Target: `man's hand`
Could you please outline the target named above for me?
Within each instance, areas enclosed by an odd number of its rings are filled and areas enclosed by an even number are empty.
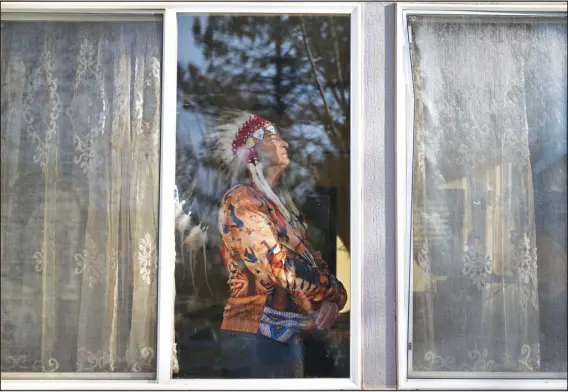
[[[333,302],[325,300],[326,301],[322,301],[321,307],[319,309],[316,316],[316,324],[317,328],[321,330],[330,328],[333,324],[338,316],[339,312],[339,308],[337,304]]]

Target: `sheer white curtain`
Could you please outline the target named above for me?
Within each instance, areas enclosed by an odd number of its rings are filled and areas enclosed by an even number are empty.
[[[553,144],[566,144],[566,24],[477,20],[445,20],[441,17],[411,18],[411,59],[415,101],[414,136],[413,219],[413,259],[412,370],[417,371],[451,371],[474,372],[505,371],[528,372],[541,371],[541,326],[539,288],[540,248],[537,252],[537,229],[535,213],[535,166],[534,148],[547,138]],[[554,178],[555,186],[566,187],[566,170]],[[557,371],[566,371],[566,358],[558,363]],[[535,119],[541,122],[545,114],[549,123],[539,128]],[[545,112],[535,113],[537,107],[547,107]],[[565,164],[565,149],[559,156]],[[566,343],[558,340],[559,350]]]
[[[151,372],[155,370],[157,295],[156,291],[159,169],[161,22],[154,20],[131,22],[41,22],[3,21],[1,41],[1,134],[2,138],[1,183],[1,250],[2,372]]]

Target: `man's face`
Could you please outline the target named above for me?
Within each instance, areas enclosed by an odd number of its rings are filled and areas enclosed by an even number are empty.
[[[256,147],[262,158],[266,166],[287,166],[290,162],[288,154],[288,143],[278,134],[273,134],[265,136],[256,146]]]

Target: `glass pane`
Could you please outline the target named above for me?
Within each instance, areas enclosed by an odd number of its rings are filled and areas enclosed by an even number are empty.
[[[349,267],[350,263],[349,196],[350,21],[348,16],[277,16],[185,15],[179,17],[177,165],[176,182],[179,195],[176,234],[177,247],[176,280],[176,334],[179,369],[175,378],[200,378],[349,377]],[[330,316],[326,323],[316,323],[318,314]]]
[[[3,21],[1,33],[1,132],[2,142],[1,165],[1,324],[2,372],[42,372],[77,373],[137,373],[123,377],[151,377],[156,368],[157,246],[162,36],[161,20],[153,17],[137,21],[105,22],[102,16],[97,22],[51,21]]]
[[[522,373],[529,377],[566,377],[567,363],[566,319],[567,215],[567,135],[567,32],[565,19],[448,18],[439,17],[411,17],[411,62],[415,96],[413,183],[413,269],[412,346],[410,354],[413,375],[469,377],[487,372]]]

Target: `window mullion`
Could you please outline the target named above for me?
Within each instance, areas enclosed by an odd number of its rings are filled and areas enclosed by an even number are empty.
[[[171,378],[171,368],[170,361],[172,353],[174,312],[174,297],[175,241],[172,231],[174,227],[174,205],[173,201],[175,182],[176,120],[176,95],[177,75],[175,71],[177,66],[177,12],[172,9],[166,9],[164,13],[163,26],[162,99],[162,112],[160,157],[160,201],[159,234],[158,281],[158,304],[157,379],[158,383],[167,383]]]

